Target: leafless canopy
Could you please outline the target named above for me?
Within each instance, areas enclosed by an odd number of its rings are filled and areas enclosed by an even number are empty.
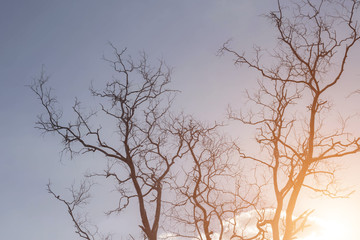
[[[235,218],[243,211],[251,210],[258,200],[258,194],[253,194],[251,199],[246,200],[243,196],[247,193],[239,191],[245,186],[242,186],[241,171],[239,160],[234,154],[235,150],[232,143],[219,133],[218,129],[222,125],[216,124],[209,126],[196,120],[190,116],[184,116],[173,126],[172,131],[182,140],[186,154],[184,154],[183,166],[172,186],[177,195],[176,200],[171,203],[172,207],[168,213],[176,226],[172,232],[174,236],[185,238],[204,240],[219,239],[229,239],[231,235],[236,233],[235,229],[239,227]]]
[[[38,97],[45,111],[44,115],[40,116],[35,126],[45,132],[52,132],[60,136],[65,150],[71,154],[94,152],[100,154],[107,163],[104,172],[88,174],[90,176],[101,176],[114,181],[120,194],[117,207],[108,211],[109,214],[116,213],[127,207],[131,199],[136,199],[141,220],[140,227],[147,239],[156,240],[161,213],[164,186],[170,170],[176,159],[181,156],[182,140],[173,138],[167,129],[171,118],[167,118],[170,106],[174,96],[174,91],[168,88],[171,71],[161,60],[157,68],[150,67],[146,55],[142,54],[140,61],[136,63],[129,58],[125,58],[125,50],[119,51],[113,46],[115,56],[114,60],[105,59],[113,68],[116,74],[106,85],[105,89],[100,91],[91,88],[92,95],[99,99],[99,111],[88,114],[83,113],[80,103],[77,99],[72,108],[75,115],[75,121],[64,122],[62,115],[57,106],[57,100],[52,94],[52,90],[46,86],[48,79],[43,72],[31,87]],[[67,206],[79,236],[85,239],[94,239],[83,223],[73,217],[72,210],[78,205],[84,203],[83,199],[87,194],[90,188],[83,188],[77,193],[73,190],[74,200],[67,201],[54,193],[49,186],[49,192]]]
[[[143,53],[138,63],[124,56],[127,50],[119,50],[113,46],[115,58],[106,60],[117,74],[108,82],[103,90],[90,89],[91,93],[99,103],[99,110],[85,114],[80,101],[76,100],[72,108],[75,118],[72,122],[65,120],[51,89],[47,87],[48,78],[43,72],[31,87],[41,102],[44,112],[38,119],[36,127],[46,133],[54,133],[61,138],[64,151],[72,155],[93,153],[105,160],[105,169],[101,172],[89,173],[87,177],[103,177],[115,183],[119,195],[115,209],[108,209],[108,214],[118,213],[128,206],[133,199],[138,205],[138,210],[141,221],[140,227],[145,239],[157,240],[165,199],[164,194],[168,189],[176,192],[176,200],[171,202],[172,208],[167,212],[178,225],[172,232],[173,236],[203,239],[264,240],[290,240],[296,238],[299,232],[307,226],[311,208],[295,216],[297,203],[303,188],[332,197],[347,197],[349,193],[339,194],[336,183],[336,160],[360,152],[360,138],[347,131],[345,121],[329,131],[326,127],[325,113],[332,112],[332,107],[328,100],[330,91],[341,84],[349,54],[360,38],[356,15],[359,5],[358,0],[314,0],[278,1],[278,8],[267,16],[277,31],[278,42],[274,51],[265,51],[255,46],[255,56],[251,58],[233,49],[227,41],[219,52],[233,55],[235,64],[244,65],[257,72],[262,78],[257,93],[246,93],[253,109],[248,113],[229,111],[229,118],[257,128],[256,140],[262,152],[254,154],[244,150],[235,143],[231,143],[217,132],[218,125],[208,126],[188,116],[175,116],[169,113],[175,91],[168,88],[171,71],[161,60],[157,68],[150,67],[147,56]],[[70,188],[72,199],[68,200],[54,192],[49,183],[48,190],[51,195],[66,206],[78,236],[86,240],[111,239],[98,233],[98,229],[90,226],[85,215],[77,216],[75,211],[89,200],[90,185],[83,183],[79,189]],[[237,159],[251,162],[254,167],[253,181],[243,182]],[[255,213],[248,223],[237,220],[243,211]],[[172,171],[177,159],[182,160],[182,170]],[[255,219],[255,228],[249,229],[249,223]],[[257,174],[261,171],[266,173],[262,180]],[[267,199],[265,207],[261,199]]]
[[[260,155],[250,155],[243,151],[238,150],[244,158],[252,160],[269,170],[275,201],[274,214],[265,219],[259,219],[258,226],[270,226],[273,240],[283,239],[287,240],[294,239],[299,231],[306,226],[306,221],[311,211],[307,211],[295,217],[294,212],[301,189],[307,188],[332,197],[340,196],[333,185],[336,181],[334,173],[336,169],[329,167],[330,161],[349,155],[357,153],[360,149],[360,139],[345,131],[343,124],[329,132],[324,128],[325,122],[324,115],[325,111],[331,111],[331,106],[326,98],[330,89],[340,85],[350,51],[359,39],[359,28],[356,14],[359,4],[357,0],[341,1],[334,1],[322,0],[317,1],[307,0],[283,2],[279,0],[277,10],[270,13],[268,17],[274,25],[278,36],[278,43],[274,51],[264,51],[260,48],[255,48],[255,55],[252,59],[232,49],[228,43],[224,44],[219,53],[231,53],[235,58],[235,64],[244,65],[258,72],[264,80],[259,83],[259,91],[254,94],[248,93],[248,97],[257,111],[246,114],[229,113],[230,118],[238,120],[245,124],[256,126],[258,132],[256,139],[265,153]],[[283,221],[282,213],[286,213]]]

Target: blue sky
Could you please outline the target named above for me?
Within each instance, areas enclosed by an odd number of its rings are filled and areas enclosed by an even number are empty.
[[[90,167],[85,159],[67,160],[59,161],[61,148],[58,139],[50,135],[43,136],[33,126],[41,109],[34,94],[27,87],[40,72],[43,65],[51,78],[50,83],[55,89],[63,108],[69,107],[75,96],[90,102],[88,88],[91,82],[100,87],[112,74],[111,69],[102,59],[103,55],[111,57],[110,41],[119,48],[128,47],[128,53],[136,57],[139,51],[146,51],[152,60],[163,59],[174,68],[173,87],[182,91],[176,103],[177,107],[200,118],[212,121],[224,117],[227,104],[240,102],[240,94],[246,88],[253,88],[256,76],[245,68],[241,72],[231,63],[231,57],[217,57],[216,52],[226,40],[232,38],[237,49],[250,50],[254,44],[269,46],[274,43],[271,39],[273,35],[271,26],[261,15],[273,9],[276,1],[244,0],[162,0],[144,1],[106,0],[102,1],[90,0],[64,0],[60,1],[38,0],[3,0],[0,4],[0,125],[1,132],[0,141],[1,156],[0,161],[0,226],[2,239],[28,239],[32,240],[61,239],[74,239],[72,226],[64,208],[47,194],[45,186],[50,178],[57,189],[64,189]],[[127,221],[136,221],[137,215],[130,210],[126,213]],[[350,65],[350,69],[356,69],[356,65]],[[351,89],[353,85],[349,84],[345,88]],[[359,53],[359,45],[355,52]]]

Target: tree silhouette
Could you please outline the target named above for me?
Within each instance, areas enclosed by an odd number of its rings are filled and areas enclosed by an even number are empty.
[[[173,228],[172,232],[174,236],[193,239],[206,240],[216,239],[221,240],[228,239],[236,230],[239,226],[236,216],[246,211],[252,210],[259,200],[259,191],[250,193],[246,192],[247,188],[242,178],[241,166],[239,163],[239,158],[235,156],[236,149],[231,141],[227,140],[225,136],[219,133],[218,129],[222,126],[216,123],[210,126],[197,120],[190,116],[184,116],[173,127],[173,131],[182,141],[186,152],[183,156],[183,167],[171,185],[176,194],[176,198],[171,204],[171,209],[167,214],[175,223],[177,227]],[[247,194],[247,198],[243,197]]]
[[[256,71],[261,75],[263,80],[259,82],[259,90],[254,94],[248,93],[248,97],[254,110],[246,114],[242,113],[238,114],[230,109],[229,115],[231,119],[238,120],[244,124],[257,127],[256,139],[264,153],[254,155],[246,153],[242,148],[238,150],[243,158],[251,160],[268,170],[269,177],[275,201],[275,206],[269,206],[274,209],[273,213],[263,217],[259,217],[258,224],[259,232],[264,231],[270,226],[269,234],[273,240],[288,240],[296,238],[297,233],[305,227],[307,218],[312,211],[308,210],[297,216],[293,215],[299,198],[301,190],[305,188],[333,197],[342,196],[337,192],[335,170],[331,163],[345,156],[357,153],[360,149],[360,138],[353,136],[350,132],[346,132],[345,124],[340,124],[338,128],[330,131],[326,128],[326,120],[325,113],[333,110],[328,100],[328,95],[329,90],[341,84],[343,75],[350,51],[359,40],[359,27],[355,15],[359,5],[358,1],[301,0],[292,2],[278,2],[278,10],[270,13],[268,17],[274,25],[277,32],[278,42],[276,48],[268,54],[271,64],[266,64],[262,57],[267,53],[257,46],[255,49],[255,58],[252,59],[231,48],[229,42],[225,43],[219,53],[231,53],[235,58],[235,64],[244,65]]]
[[[108,214],[121,212],[134,198],[138,203],[138,209],[142,224],[140,228],[147,239],[152,240],[157,239],[163,199],[164,185],[175,162],[182,154],[182,140],[173,138],[171,133],[167,129],[170,124],[169,110],[175,93],[167,87],[170,81],[171,70],[161,61],[157,68],[150,67],[147,57],[144,53],[138,63],[124,57],[125,50],[119,51],[113,45],[115,60],[106,59],[118,75],[107,83],[105,89],[101,91],[91,88],[92,95],[98,98],[100,107],[99,111],[86,114],[82,112],[80,102],[76,100],[72,109],[76,117],[75,121],[63,122],[62,113],[57,107],[57,100],[52,94],[51,89],[46,87],[48,77],[43,74],[31,87],[41,101],[45,113],[41,115],[35,126],[46,133],[52,132],[61,137],[64,150],[71,154],[95,152],[102,155],[107,167],[103,172],[89,174],[90,177],[97,176],[111,179],[116,183],[119,194],[118,207],[108,211]],[[90,189],[86,184],[82,184],[79,190],[71,188],[73,199],[65,200],[53,192],[49,183],[48,191],[57,199],[65,204],[75,226],[77,234],[82,238],[90,240],[99,237],[98,233],[87,228],[87,219],[75,217],[74,211],[81,205],[86,203]],[[110,129],[117,138],[111,138],[105,132]]]

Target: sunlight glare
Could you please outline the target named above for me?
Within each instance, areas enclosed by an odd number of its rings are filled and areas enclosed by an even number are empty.
[[[344,223],[341,219],[330,219],[326,220],[318,219],[312,219],[318,227],[317,227],[316,231],[313,231],[309,236],[303,237],[302,236],[301,240],[332,240],[347,239],[351,239],[349,235],[350,233],[350,229]]]

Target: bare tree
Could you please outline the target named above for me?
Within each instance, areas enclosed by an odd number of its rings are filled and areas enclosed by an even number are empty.
[[[271,64],[265,62],[263,57],[267,53],[256,46],[255,50],[256,54],[254,60],[229,47],[229,43],[225,43],[220,51],[222,53],[231,53],[235,58],[235,64],[244,65],[258,72],[263,77],[258,93],[247,95],[253,104],[253,108],[258,110],[245,114],[237,114],[230,110],[230,118],[238,120],[247,125],[255,126],[258,131],[256,139],[262,150],[262,154],[252,155],[238,149],[243,158],[251,160],[261,165],[268,171],[275,201],[274,211],[263,219],[259,219],[258,223],[259,231],[265,231],[268,226],[273,240],[287,240],[294,239],[300,230],[306,226],[308,216],[313,211],[309,210],[295,216],[294,212],[302,189],[306,188],[331,197],[341,197],[348,196],[339,194],[336,184],[335,168],[331,167],[333,163],[345,156],[358,153],[360,149],[360,138],[346,131],[345,124],[341,123],[338,128],[329,130],[325,128],[326,120],[325,114],[333,110],[328,100],[328,94],[331,89],[341,85],[343,75],[350,51],[360,39],[358,22],[355,16],[360,1],[352,0],[347,1],[309,0],[282,2],[278,0],[278,10],[270,13],[268,17],[275,26],[278,34],[278,43],[275,49],[267,55]]]
[[[95,152],[100,154],[107,163],[106,168],[103,172],[88,174],[92,177],[96,176],[103,177],[113,180],[120,195],[117,207],[108,211],[108,214],[118,213],[128,206],[132,199],[136,199],[141,220],[140,227],[146,239],[153,240],[157,239],[163,199],[164,184],[166,183],[171,168],[177,159],[181,157],[182,139],[174,139],[166,127],[170,124],[167,117],[174,95],[174,91],[168,88],[171,70],[161,61],[157,68],[150,67],[147,56],[142,54],[140,61],[136,63],[129,58],[124,58],[125,50],[119,51],[113,46],[115,54],[115,60],[104,59],[113,67],[117,75],[107,83],[105,89],[101,91],[91,88],[91,94],[99,99],[100,111],[84,114],[77,99],[72,109],[76,117],[74,121],[64,122],[62,118],[62,112],[58,110],[56,98],[52,94],[51,89],[46,87],[48,77],[43,74],[31,87],[39,99],[45,111],[38,119],[36,127],[46,133],[54,133],[61,137],[64,150],[71,154]],[[96,235],[86,228],[85,219],[81,220],[73,216],[73,212],[76,207],[85,203],[90,189],[83,185],[79,190],[72,190],[73,200],[67,201],[53,192],[49,185],[47,190],[57,199],[65,204],[75,226],[77,235],[85,239],[93,239]]]
[[[259,195],[251,191],[251,195],[247,190],[251,190],[243,182],[239,158],[235,156],[235,149],[233,143],[227,140],[219,131],[220,125],[215,123],[213,126],[209,126],[196,120],[190,116],[183,116],[172,128],[172,132],[182,140],[186,154],[183,155],[182,169],[174,180],[172,187],[177,195],[175,200],[171,203],[172,207],[168,214],[175,223],[177,227],[172,229],[173,236],[204,240],[209,240],[214,239],[221,240],[230,238],[232,234],[236,234],[239,224],[236,217],[245,211],[252,210],[259,200]],[[247,194],[247,199],[243,198]]]

